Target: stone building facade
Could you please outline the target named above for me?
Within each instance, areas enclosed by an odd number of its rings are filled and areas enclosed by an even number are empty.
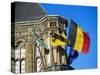
[[[24,65],[24,71],[22,68],[22,72],[37,72],[37,59],[36,55],[37,49],[36,49],[38,46],[36,40],[37,37],[33,35],[33,31],[32,31],[34,28],[34,31],[38,36],[43,38],[44,42],[49,46],[47,47],[51,47],[48,50],[42,47],[39,48],[41,60],[41,68],[46,68],[50,66],[57,65],[66,64],[66,63],[65,46],[50,46],[49,35],[50,34],[49,29],[53,32],[59,34],[61,33],[59,32],[64,32],[67,26],[66,27],[67,23],[67,20],[64,18],[60,16],[46,16],[40,19],[40,20],[25,22],[19,22],[17,23],[16,21],[14,28],[15,26],[15,33],[12,33],[12,35],[15,34],[15,39],[14,37],[15,42],[14,43],[14,47],[12,47],[12,54],[14,54],[16,60],[19,57],[16,55],[18,52],[19,49],[19,54],[20,58],[18,59],[22,58],[21,59],[23,58],[24,63],[22,64],[21,62],[21,65]],[[23,56],[20,56],[20,51],[20,50],[24,50],[21,54]],[[16,61],[14,64],[12,59],[12,64],[16,65]],[[12,29],[14,29],[13,26]],[[13,38],[12,39],[13,41]],[[61,49],[62,48],[64,49]]]
[[[47,71],[54,70],[58,70],[53,68],[55,67],[53,66],[58,65],[62,65],[67,64],[66,62],[65,45],[61,46],[51,46],[50,42],[50,38],[51,32],[55,33],[60,35],[61,33],[66,31],[67,24],[67,20],[61,16],[55,15],[47,15],[46,13],[41,7],[38,3],[34,3],[20,2],[15,2],[11,4],[11,12],[12,16],[11,17],[11,50],[11,71],[15,73],[33,72]],[[48,48],[45,48],[44,45],[46,44]]]

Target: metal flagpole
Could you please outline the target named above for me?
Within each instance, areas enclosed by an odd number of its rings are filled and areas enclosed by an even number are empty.
[[[22,45],[20,48],[20,65],[19,70],[20,68],[20,74],[21,72],[21,51]]]
[[[45,66],[43,59],[42,54],[39,47],[38,48],[40,55],[44,68]]]

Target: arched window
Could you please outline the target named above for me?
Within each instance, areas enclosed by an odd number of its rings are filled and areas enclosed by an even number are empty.
[[[22,46],[24,45],[23,41],[18,41],[16,45],[15,54],[15,61],[16,59],[15,64],[15,72],[17,73],[21,73],[25,72],[25,55],[26,49]]]

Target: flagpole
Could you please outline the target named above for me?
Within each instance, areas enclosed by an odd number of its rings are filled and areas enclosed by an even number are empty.
[[[21,72],[21,66],[22,68],[21,61],[21,50],[22,46],[20,46],[20,74]]]
[[[40,55],[43,65],[44,69],[45,67],[44,61],[42,55],[42,54],[40,50],[39,45],[38,48]]]

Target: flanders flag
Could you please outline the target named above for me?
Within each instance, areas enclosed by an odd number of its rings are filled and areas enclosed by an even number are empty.
[[[67,42],[66,36],[64,32],[63,33],[59,35],[56,33],[51,33],[50,36],[50,42],[51,46],[52,46],[65,45]]]
[[[69,45],[73,48],[75,49],[73,50],[76,50],[85,54],[88,53],[90,45],[90,38],[87,32],[86,34],[75,22],[71,20],[71,25],[70,26],[68,39],[69,41]]]

